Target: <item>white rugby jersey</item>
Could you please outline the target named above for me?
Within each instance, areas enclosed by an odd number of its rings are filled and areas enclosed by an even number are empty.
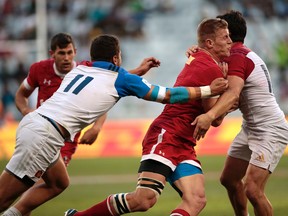
[[[54,93],[52,97],[45,101],[45,102],[35,111],[52,119],[67,129],[71,136],[72,141],[76,133],[92,123],[98,118],[112,108],[121,97],[132,95],[142,99],[149,91],[152,86],[144,79],[136,75],[130,74],[126,70],[111,63],[102,61],[97,62],[93,62],[91,66],[79,65],[65,76],[58,90]]]
[[[239,102],[239,108],[243,115],[244,123],[249,126],[274,125],[285,120],[285,116],[283,112],[280,108],[273,93],[272,85],[270,75],[266,65],[262,59],[255,53],[246,47],[241,43],[237,43],[233,45],[231,51],[231,55],[228,57],[229,69],[228,75],[235,75],[241,77],[244,81],[244,86],[241,92]]]

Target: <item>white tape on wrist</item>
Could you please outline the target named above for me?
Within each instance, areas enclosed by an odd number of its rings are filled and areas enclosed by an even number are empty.
[[[203,98],[211,96],[211,90],[210,86],[201,86],[200,88],[201,94],[201,98]]]

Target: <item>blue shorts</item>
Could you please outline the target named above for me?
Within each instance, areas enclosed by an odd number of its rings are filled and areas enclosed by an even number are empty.
[[[203,174],[202,170],[198,167],[187,163],[180,163],[176,168],[174,172],[167,178],[167,180],[171,185],[177,180],[181,178],[186,176],[190,176],[196,174]]]

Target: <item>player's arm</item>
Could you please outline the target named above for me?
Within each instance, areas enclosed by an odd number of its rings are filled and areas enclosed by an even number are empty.
[[[234,104],[238,104],[237,103],[239,99],[239,96],[244,85],[244,80],[241,78],[237,76],[228,76],[229,87],[228,88],[220,97],[216,103],[207,113],[200,115],[193,121],[192,125],[196,125],[193,136],[198,140],[204,137],[207,131],[214,120],[220,117],[230,111]]]
[[[166,87],[152,85],[148,93],[145,95],[144,99],[146,100],[155,101],[166,104],[181,103],[186,103],[192,100],[196,100],[202,98],[206,98],[212,96],[218,95],[222,93],[226,90],[228,86],[228,82],[226,79],[222,78],[218,78],[212,81],[212,82],[209,86],[195,87],[184,87],[164,88]]]
[[[90,145],[94,143],[96,140],[106,119],[107,118],[107,114],[105,114],[103,115],[95,121],[91,128],[90,128],[84,133],[79,142],[81,144],[86,144]]]
[[[147,73],[151,68],[155,67],[159,67],[160,65],[160,61],[157,59],[153,57],[148,57],[150,58],[145,58],[137,68],[130,70],[129,69],[129,73],[139,75],[137,76],[141,76]]]
[[[17,91],[15,95],[15,102],[17,109],[21,112],[23,116],[34,110],[30,106],[29,108],[29,103],[28,99],[31,94],[33,93],[34,89],[35,88],[29,88],[29,89],[24,85],[25,79],[21,84]]]
[[[202,99],[202,105],[205,112],[208,112],[216,103],[219,97],[218,96],[214,97],[205,99]],[[213,127],[217,127],[222,124],[224,117],[228,114],[226,113],[222,115],[217,118],[211,122],[211,124]]]

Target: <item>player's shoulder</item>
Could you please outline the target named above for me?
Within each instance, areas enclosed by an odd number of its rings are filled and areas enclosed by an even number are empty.
[[[194,61],[193,59],[194,63],[201,63],[201,64],[205,63],[211,66],[211,63],[215,63],[215,62],[212,57],[208,52],[203,50],[199,50],[199,51],[194,54],[193,53]]]
[[[242,43],[235,43],[232,47],[230,51],[231,56],[232,55],[234,55],[243,56],[241,57],[247,56],[248,52],[249,53],[253,51]]]
[[[53,68],[54,60],[55,59],[46,59],[44,60],[43,60],[36,62],[31,65],[30,70],[32,69],[32,70],[34,69],[41,70],[49,68]]]
[[[92,62],[91,61],[83,60],[85,61],[77,62],[77,66],[81,65],[88,66],[92,66]]]

